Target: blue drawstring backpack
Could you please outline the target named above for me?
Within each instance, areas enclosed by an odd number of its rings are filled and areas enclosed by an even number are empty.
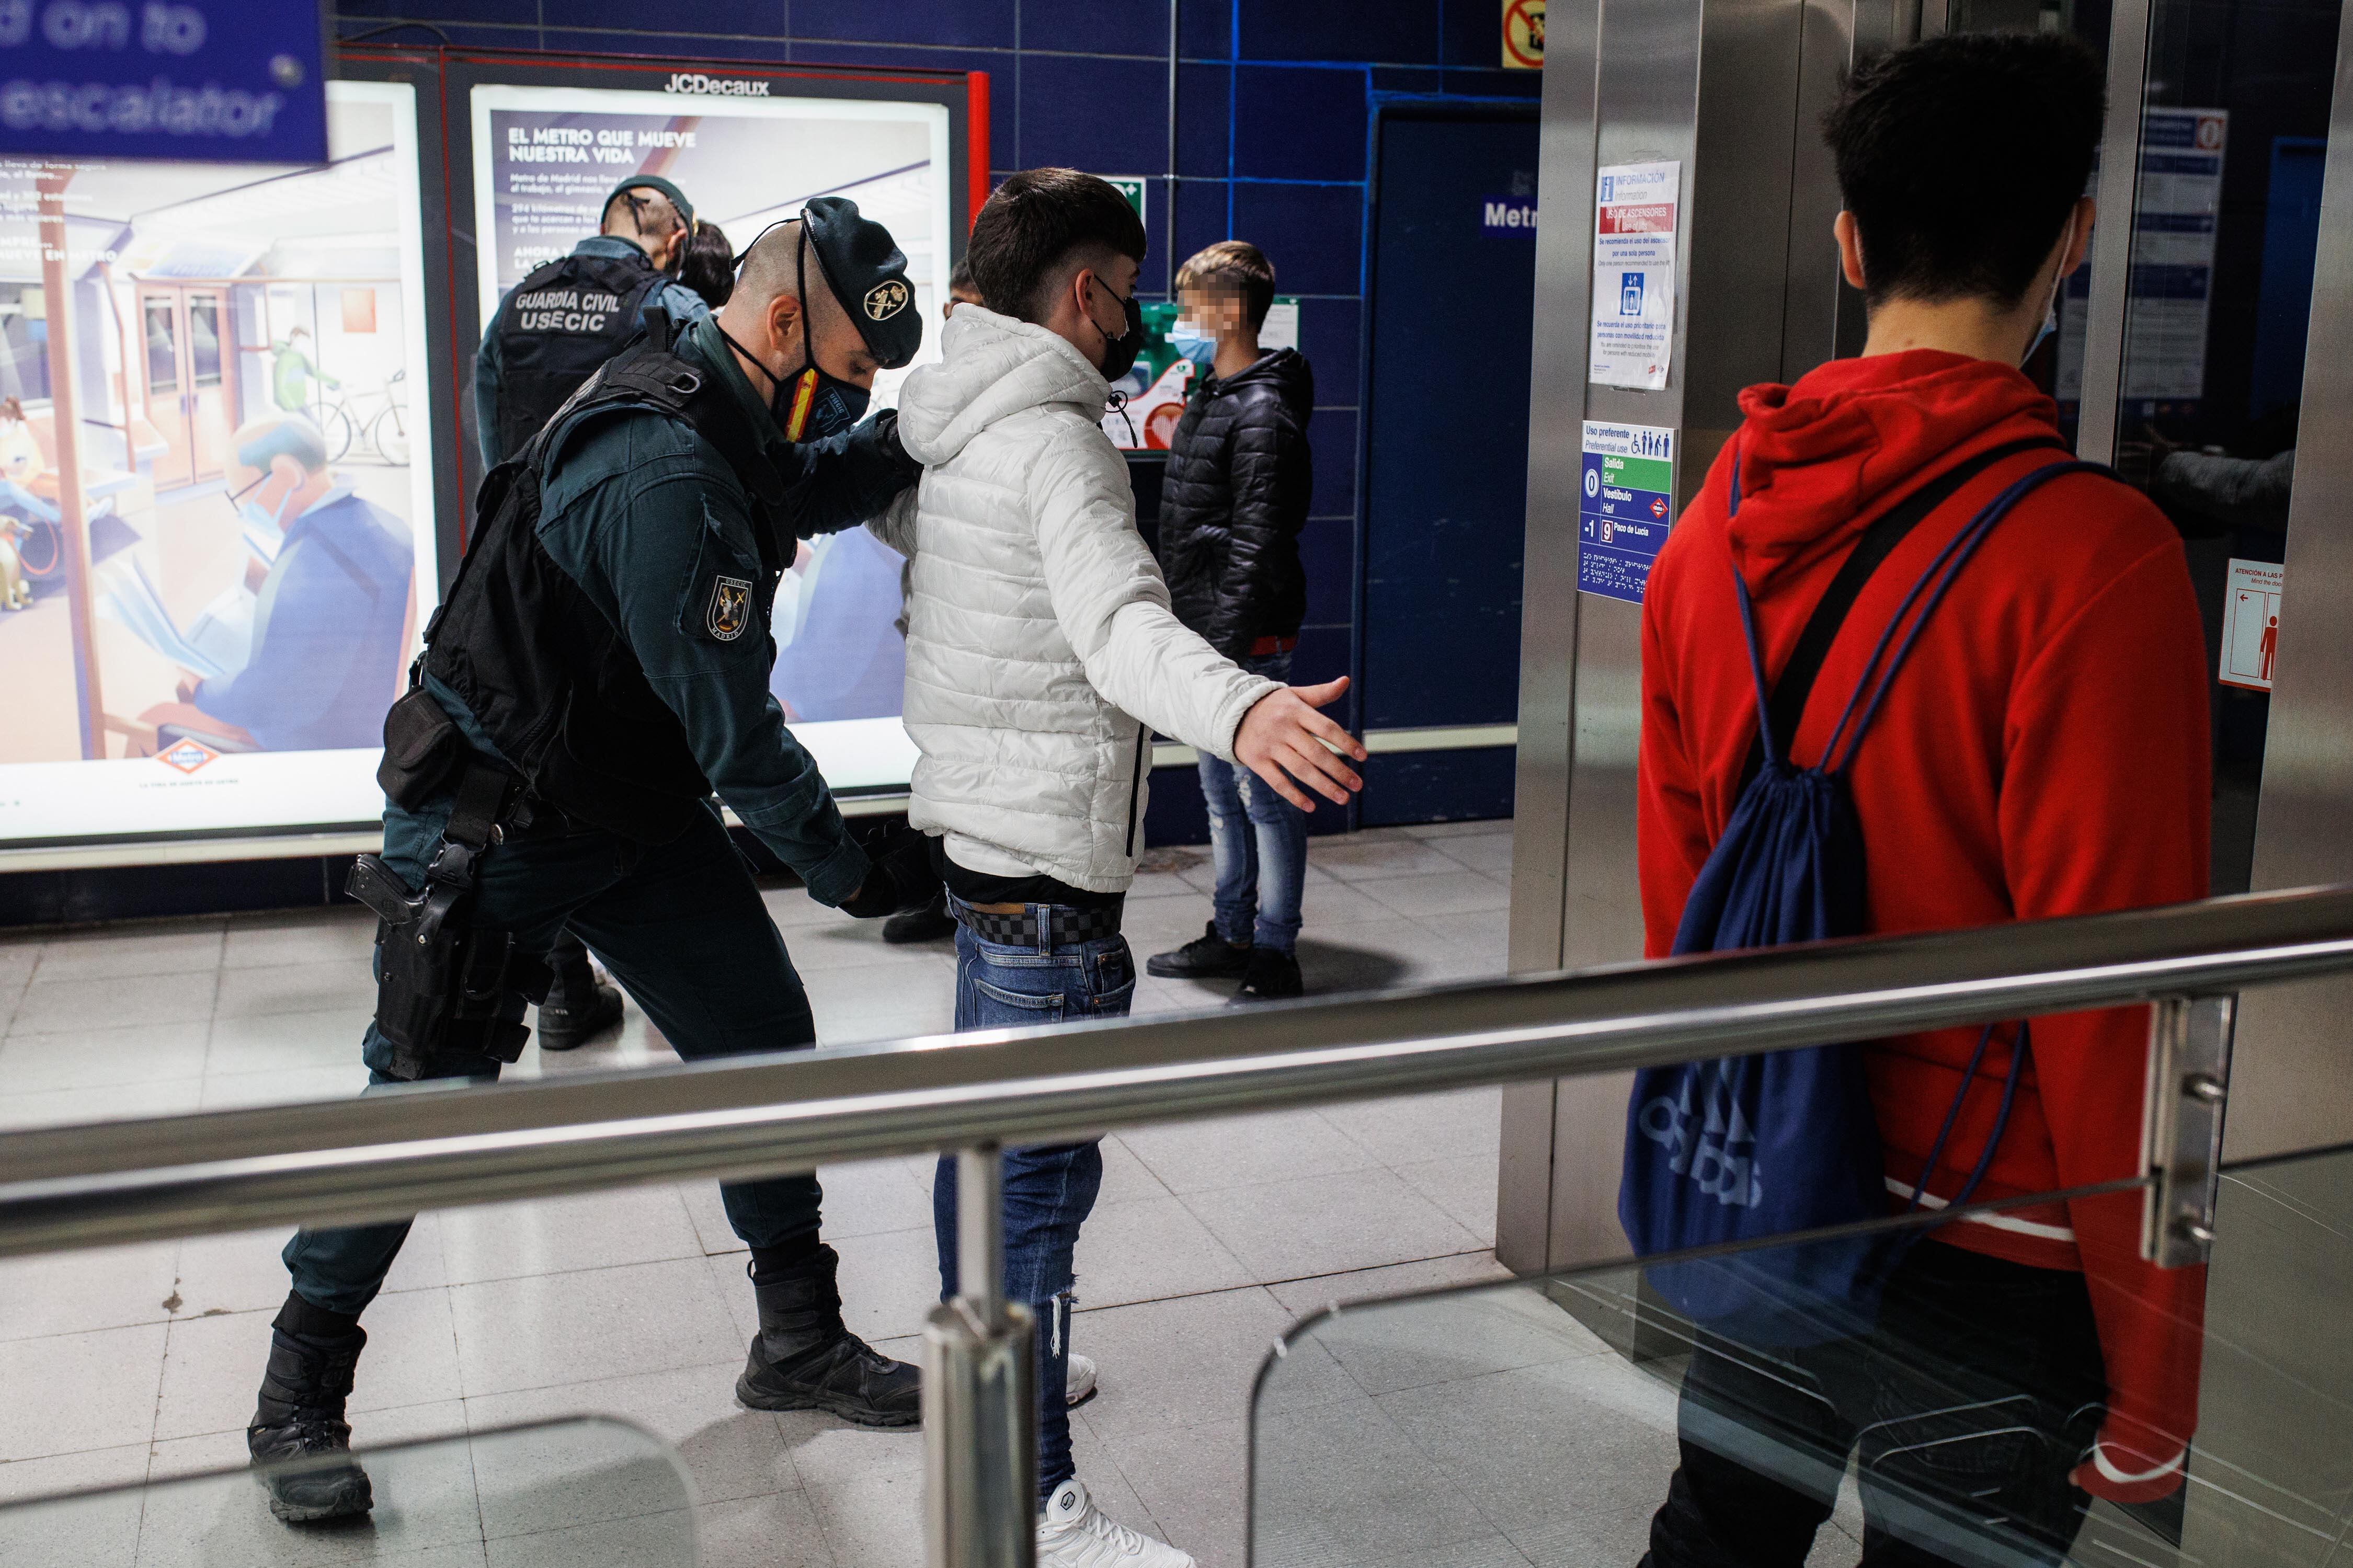
[[[1863,583],[1908,532],[1967,481],[2002,458],[2054,442],[2040,437],[1980,453],[1923,486],[1868,527],[1806,624],[1788,667],[1768,696],[1746,583],[1733,573],[1758,705],[1759,728],[1734,811],[1690,890],[1672,950],[1677,954],[1759,948],[1860,934],[1864,913],[1864,847],[1846,782],[1856,749],[1926,623],[1977,547],[2023,495],[2063,474],[2110,471],[2095,464],[2057,460],[2005,488],[1936,553],[1881,634],[1816,767],[1797,767],[1788,753],[1817,672]],[[1858,1045],[1840,1043],[1638,1071],[1629,1110],[1620,1205],[1620,1221],[1638,1256],[1741,1242],[1883,1217],[1889,1213],[1883,1153]],[[1794,1243],[1648,1269],[1650,1281],[1670,1304],[1704,1328],[1757,1346],[1797,1347],[1868,1331],[1884,1278],[1905,1244],[1885,1237]],[[2011,1110],[2030,1042],[2021,1024],[1993,1129],[1968,1180],[1951,1203],[1967,1203],[1987,1170]],[[1994,1034],[1991,1025],[1982,1034],[1911,1197],[1917,1209]],[[1740,501],[1736,453],[1728,509],[1736,516]]]

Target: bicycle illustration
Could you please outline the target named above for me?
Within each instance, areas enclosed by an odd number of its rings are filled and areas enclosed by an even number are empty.
[[[404,369],[395,370],[380,388],[354,395],[340,384],[324,389],[308,412],[324,437],[327,461],[340,461],[350,452],[355,441],[365,443],[385,464],[405,467],[409,461],[411,449]]]

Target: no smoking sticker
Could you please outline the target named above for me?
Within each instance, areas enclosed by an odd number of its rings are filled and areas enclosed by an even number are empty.
[[[1502,65],[1507,68],[1542,69],[1544,59],[1546,0],[1503,0],[1503,31]]]

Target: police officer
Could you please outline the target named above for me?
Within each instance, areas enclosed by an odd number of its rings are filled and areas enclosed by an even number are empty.
[[[599,235],[581,240],[568,255],[543,264],[507,294],[482,335],[474,375],[478,428],[485,472],[521,449],[583,381],[639,332],[647,309],[662,309],[673,322],[683,322],[708,309],[700,295],[678,281],[696,224],[692,205],[676,184],[659,176],[632,175],[615,187],[604,204]],[[621,1021],[623,1007],[619,991],[597,981],[583,943],[567,932],[549,957],[554,976],[536,1018],[542,1050],[575,1049]]]
[[[659,307],[679,324],[707,310],[699,295],[677,280],[694,227],[694,207],[676,184],[658,175],[632,175],[613,189],[604,205],[599,234],[580,240],[569,254],[541,265],[506,295],[483,331],[474,371],[479,439],[485,471],[518,452],[572,392],[641,330],[646,310]]]
[[[363,859],[353,886],[380,913],[378,1012],[362,1045],[374,1083],[494,1076],[521,1051],[522,1007],[541,956],[567,924],[595,946],[679,1053],[689,1059],[814,1044],[815,1032],[803,984],[711,797],[714,791],[825,902],[870,918],[923,903],[934,890],[919,834],[872,858],[849,834],[815,763],[787,729],[768,687],[772,595],[800,536],[848,527],[879,512],[920,473],[898,444],[892,413],[857,424],[877,370],[909,363],[922,337],[902,258],[887,231],[842,198],[819,198],[753,244],[726,308],[672,332],[667,324],[605,365],[569,408],[484,482],[469,553],[428,632],[417,681],[386,720],[385,849]],[[269,1482],[273,1512],[292,1522],[361,1513],[373,1506],[369,1478],[349,1459],[344,1408],[364,1335],[358,1323],[407,1233],[403,1222],[298,1232],[283,1251],[292,1279],[248,1439],[255,1462],[325,1457]],[[822,1409],[860,1425],[903,1427],[920,1419],[916,1370],[875,1352],[842,1323],[832,1249],[820,1243],[818,1182],[806,1174],[722,1184],[729,1220],[747,1246],[760,1326],[735,1392],[755,1409]]]

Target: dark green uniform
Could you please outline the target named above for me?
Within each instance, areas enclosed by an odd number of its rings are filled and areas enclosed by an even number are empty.
[[[539,540],[553,561],[617,633],[659,700],[681,724],[695,761],[719,797],[828,905],[848,899],[866,878],[870,862],[846,829],[815,763],[788,730],[767,684],[775,652],[766,629],[776,578],[754,532],[763,513],[726,458],[686,421],[646,406],[623,406],[575,415],[543,453]],[[520,952],[543,952],[566,925],[592,946],[671,1045],[686,1058],[809,1046],[816,1038],[806,994],[743,859],[729,841],[714,804],[705,804],[678,835],[653,846],[553,813],[487,849],[479,863],[474,921],[514,934]],[[878,513],[918,472],[871,420],[844,436],[797,446],[775,435],[765,449],[798,536],[838,531]],[[299,1233],[285,1250],[296,1293],[316,1307],[355,1315],[375,1293],[408,1228],[399,1223]],[[722,1185],[730,1223],[753,1247],[780,1247],[815,1236],[820,1192],[807,1174]],[[387,808],[384,860],[415,889],[442,834],[453,800],[447,792],[413,809]],[[681,333],[675,352],[724,387],[759,431],[776,431],[768,411],[705,316]],[[504,761],[456,692],[427,676],[427,688],[480,754]],[[427,1078],[493,1078],[501,1064],[486,1055],[444,1051],[427,1068]],[[391,1083],[389,1048],[372,1025],[362,1047],[376,1084]]]

